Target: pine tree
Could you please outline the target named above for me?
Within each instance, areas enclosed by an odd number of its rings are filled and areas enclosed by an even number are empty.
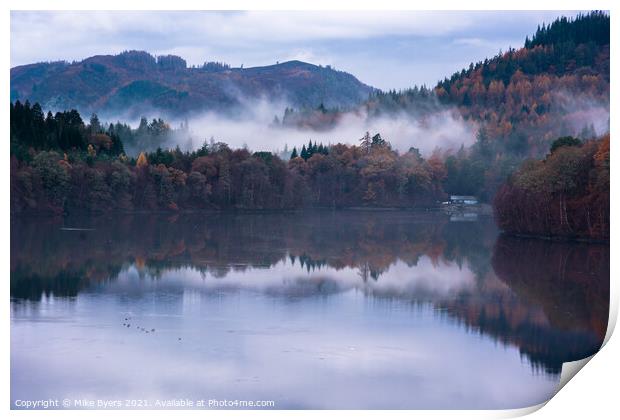
[[[290,157],[291,160],[297,158],[298,156],[297,150],[296,147],[294,147]]]
[[[372,143],[371,142],[371,138],[369,132],[367,131],[364,136],[360,139],[360,145],[364,152],[368,154],[370,151]]]
[[[90,131],[93,135],[102,131],[102,128],[100,122],[96,113],[91,114],[90,123]]]
[[[386,144],[385,140],[383,140],[379,132],[372,137],[372,141],[371,143],[372,147],[381,147],[386,145]]]

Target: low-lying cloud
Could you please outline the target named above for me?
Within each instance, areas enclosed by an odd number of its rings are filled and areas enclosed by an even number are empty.
[[[378,133],[402,154],[414,146],[424,155],[428,155],[438,148],[445,150],[456,150],[462,145],[466,147],[475,142],[477,128],[474,124],[466,122],[456,111],[447,108],[440,111],[423,117],[415,116],[402,112],[388,116],[370,118],[364,113],[349,112],[345,114],[333,128],[325,130],[292,127],[284,125],[273,124],[274,116],[282,117],[283,105],[260,101],[245,107],[252,110],[239,117],[227,117],[209,112],[192,118],[188,121],[191,140],[176,139],[180,147],[186,149],[195,149],[211,139],[226,143],[233,148],[247,147],[253,151],[282,151],[286,146],[290,151],[295,146],[299,148],[310,141],[326,145],[339,143],[358,144],[361,137],[368,131],[372,135]]]
[[[566,91],[560,91],[553,94],[554,101],[554,105],[560,108],[565,115],[564,119],[574,132],[578,133],[587,126],[592,126],[597,136],[609,132],[610,127],[610,106],[609,101],[605,102],[585,94],[573,93]]]

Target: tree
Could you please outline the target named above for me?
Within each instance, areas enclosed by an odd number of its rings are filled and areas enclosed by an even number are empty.
[[[290,157],[290,159],[296,159],[294,158],[298,157],[298,155],[296,147],[294,147]]]
[[[89,130],[91,134],[94,134],[102,132],[103,130],[97,115],[98,114],[94,113],[91,116],[89,124]]]
[[[70,189],[70,176],[65,163],[62,163],[63,159],[57,152],[51,152],[41,151],[33,158],[33,169],[40,182],[43,189],[44,195],[49,203],[57,212],[63,210],[65,201]]]
[[[564,147],[578,147],[582,145],[582,142],[578,139],[571,136],[564,136],[566,137],[561,137],[555,140],[552,144],[550,148],[550,152],[552,153],[559,148]]]
[[[370,151],[372,146],[372,140],[369,132],[367,131],[364,136],[360,139],[360,146],[364,151],[367,155]]]
[[[378,133],[372,137],[371,146],[372,147],[383,147],[387,145],[386,141],[382,139],[381,135]]]
[[[141,152],[136,162],[136,167],[141,168],[146,167],[148,164],[147,158],[144,152]]]

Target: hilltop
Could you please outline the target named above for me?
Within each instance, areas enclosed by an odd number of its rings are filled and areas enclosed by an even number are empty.
[[[365,100],[375,89],[362,83],[349,73],[338,71],[329,66],[320,66],[298,61],[290,61],[262,67],[242,68],[233,68],[223,63],[211,62],[198,66],[188,66],[185,60],[180,57],[171,55],[156,57],[144,51],[127,51],[117,55],[97,55],[74,63],[62,62],[39,63],[13,67],[10,72],[11,88],[11,101],[38,102],[45,109],[62,110],[75,108],[84,113],[96,112],[102,115],[123,113],[129,116],[137,116],[152,111],[166,116],[177,116],[199,111],[236,112],[245,102],[266,97],[270,100],[281,100],[288,105],[299,108],[323,106],[330,107],[348,107]]]

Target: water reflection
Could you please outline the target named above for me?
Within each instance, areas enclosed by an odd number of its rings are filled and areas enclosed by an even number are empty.
[[[609,249],[608,245],[559,243],[498,236],[492,220],[454,221],[443,215],[426,213],[345,211],[265,214],[152,216],[56,220],[13,220],[11,232],[12,364],[12,394],[38,393],[43,397],[62,381],[65,393],[85,389],[84,378],[47,368],[37,375],[31,371],[39,359],[28,352],[50,344],[61,354],[115,352],[125,358],[124,371],[135,372],[145,349],[123,329],[121,346],[112,326],[128,314],[167,342],[157,352],[147,350],[154,364],[171,357],[177,366],[150,378],[161,387],[147,392],[159,396],[170,386],[191,396],[207,389],[212,394],[277,398],[281,408],[507,408],[539,403],[554,391],[563,362],[586,357],[599,349],[606,330],[609,296]],[[120,388],[146,391],[126,375],[97,370],[92,361],[82,360],[80,365],[100,382],[89,392],[117,396]],[[73,326],[94,327],[100,338],[96,345],[74,335]],[[211,380],[203,382],[190,374],[196,363],[208,365]],[[183,353],[178,353],[177,335],[183,335]],[[494,389],[498,382],[508,382],[503,392]],[[37,386],[24,379],[24,375],[35,375]],[[371,392],[383,386],[384,393]]]

